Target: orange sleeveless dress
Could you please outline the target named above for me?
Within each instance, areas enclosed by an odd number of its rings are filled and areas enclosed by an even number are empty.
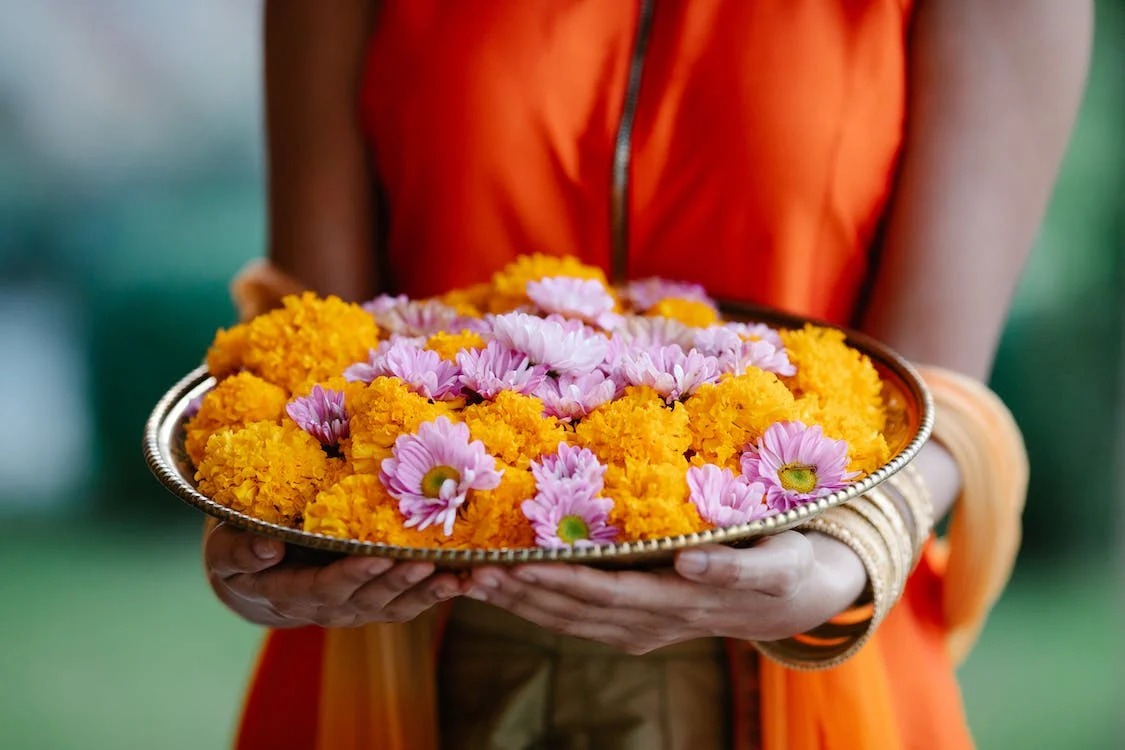
[[[359,105],[381,191],[382,273],[388,289],[420,297],[481,281],[523,252],[572,254],[606,269],[615,280],[653,275],[701,283],[717,298],[753,302],[846,325],[856,319],[873,263],[871,248],[888,198],[903,137],[908,0],[386,0],[374,28]],[[796,673],[763,661],[759,673],[761,738],[765,750],[895,748],[953,749],[971,746],[943,637],[940,566],[928,555],[915,573],[903,600],[860,654],[836,670]],[[324,631],[308,628],[270,634],[244,714],[239,748],[315,748]],[[733,745],[744,748],[736,694]],[[740,664],[732,659],[736,693]]]

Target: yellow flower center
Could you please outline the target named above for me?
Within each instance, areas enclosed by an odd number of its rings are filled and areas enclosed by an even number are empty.
[[[461,477],[459,472],[455,469],[451,467],[443,465],[432,467],[423,477],[421,483],[421,490],[423,495],[427,497],[436,498],[440,496],[440,492],[442,487],[446,481],[452,479],[455,483],[460,481]]]
[[[778,472],[779,481],[784,489],[804,494],[812,493],[816,488],[818,479],[815,466],[803,464],[785,464]]]
[[[577,541],[589,538],[589,529],[587,523],[580,516],[574,515],[564,516],[559,522],[557,532],[559,539],[568,544],[572,544]]]

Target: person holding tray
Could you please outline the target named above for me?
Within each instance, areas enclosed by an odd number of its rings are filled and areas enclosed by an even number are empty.
[[[237,615],[271,629],[245,706],[238,748],[721,747],[750,748],[959,748],[971,746],[954,675],[1014,563],[1027,468],[1020,436],[1004,406],[984,386],[1017,278],[1042,217],[1080,99],[1090,45],[1091,3],[1025,2],[1015,6],[947,0],[862,0],[820,3],[569,0],[554,3],[291,0],[265,3],[265,73],[269,151],[269,260],[238,278],[234,292],[246,317],[274,306],[283,294],[307,288],[358,302],[385,291],[426,297],[481,281],[523,252],[570,254],[606,270],[613,282],[654,275],[701,284],[717,299],[754,303],[861,329],[920,364],[938,405],[935,438],[887,488],[745,549],[703,547],[680,552],[671,570],[612,572],[571,564],[476,568],[464,579],[426,564],[351,557],[318,568],[287,560],[283,543],[215,523],[207,528],[203,556],[215,592]],[[930,523],[953,509],[947,541],[930,537]]]

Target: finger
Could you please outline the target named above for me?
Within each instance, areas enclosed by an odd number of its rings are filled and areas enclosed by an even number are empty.
[[[670,571],[652,572],[622,571],[605,571],[581,565],[526,565],[516,567],[511,574],[518,580],[542,590],[549,590],[597,607],[608,609],[624,608],[660,612],[704,605],[709,594]]]
[[[382,575],[366,582],[351,594],[350,603],[358,609],[373,613],[380,611],[385,608],[395,599],[431,576],[435,566],[431,563],[399,563],[385,570]]]
[[[534,613],[550,618],[560,626],[565,622],[598,622],[626,627],[649,630],[659,626],[664,616],[641,608],[618,606],[607,607],[593,604],[560,591],[533,584],[528,584],[503,570],[495,568],[480,568],[473,571],[469,583],[468,596],[496,605],[525,618],[540,618]]]
[[[649,632],[659,625],[653,614],[637,610],[603,610],[553,591],[538,589],[522,582],[503,571],[486,568],[474,571],[467,590],[467,596],[492,604],[555,633],[597,641],[625,650],[630,644],[643,639],[641,632]]]
[[[460,595],[459,581],[455,575],[447,573],[440,573],[429,577],[398,595],[383,608],[381,619],[398,622],[405,622],[413,619],[440,602],[448,600]]]
[[[228,578],[233,575],[243,573],[255,573],[277,565],[284,558],[284,545],[281,541],[257,535],[234,527],[225,523],[219,523],[208,532],[204,545],[204,556],[205,564],[210,573],[221,578]]]
[[[275,603],[296,602],[305,605],[317,606],[342,604],[352,597],[358,589],[387,571],[394,563],[387,559],[354,556],[341,559],[324,566],[302,566],[274,568],[255,574],[241,574],[233,576],[226,581],[230,587],[248,598]]]
[[[715,545],[704,546],[678,553],[674,570],[686,579],[711,586],[752,590],[776,597],[787,597],[795,593],[812,572],[814,562],[811,545],[806,537],[798,532],[788,531],[766,538],[755,546],[743,550]]]

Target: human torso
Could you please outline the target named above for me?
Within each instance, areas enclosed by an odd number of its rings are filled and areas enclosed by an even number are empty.
[[[530,3],[517,0],[389,0],[382,8],[373,37],[363,85],[362,114],[384,200],[385,251],[393,287],[412,294],[429,294],[481,280],[517,254],[534,251],[576,255],[625,277],[660,275],[704,283],[717,297],[769,304],[843,323],[849,319],[869,268],[868,252],[888,195],[901,142],[905,102],[905,0],[637,0],[563,0]]]

